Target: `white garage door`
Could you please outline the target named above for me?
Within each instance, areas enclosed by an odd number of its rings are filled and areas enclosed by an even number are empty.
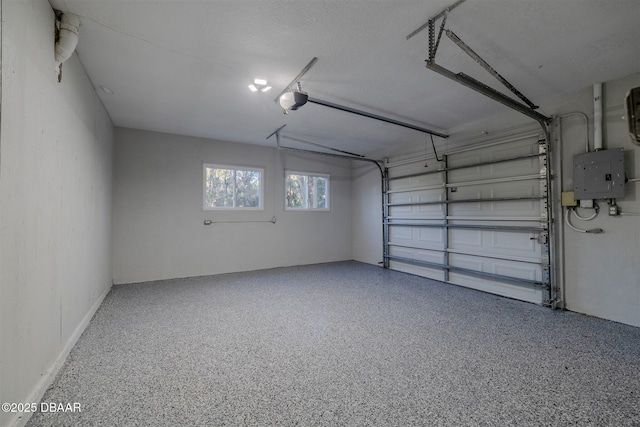
[[[389,166],[385,192],[386,207],[385,220],[385,265],[390,268],[513,298],[541,304],[551,303],[553,290],[550,260],[549,227],[548,189],[549,177],[547,141],[537,132],[529,132],[497,141],[486,141],[472,148],[449,153],[438,163],[433,159],[426,168],[424,159]]]

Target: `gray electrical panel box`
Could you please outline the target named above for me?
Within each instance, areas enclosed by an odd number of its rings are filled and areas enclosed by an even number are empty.
[[[576,200],[595,199],[611,199],[624,197],[625,193],[625,183],[624,160],[623,148],[618,149],[604,150],[579,154],[573,156],[574,172],[574,192]]]

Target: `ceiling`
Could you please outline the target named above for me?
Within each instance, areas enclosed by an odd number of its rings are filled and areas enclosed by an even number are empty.
[[[274,100],[314,56],[319,60],[300,80],[303,89],[312,97],[446,133],[447,129],[502,112],[508,108],[425,68],[429,31],[424,31],[407,41],[406,36],[455,1],[451,0],[202,0],[49,0],[54,8],[80,15],[82,24],[77,52],[115,126],[271,146],[276,142],[265,138],[283,124],[282,135],[363,154],[385,151],[397,145],[425,139],[422,133],[310,103],[285,116]],[[540,106],[600,81],[607,81],[640,71],[640,0],[467,0],[450,13],[445,24],[530,100]],[[500,84],[444,35],[435,62],[457,73],[463,72],[502,91]],[[265,78],[274,89],[266,93],[252,93],[247,86],[256,78]],[[101,87],[107,87],[114,93],[106,93]]]

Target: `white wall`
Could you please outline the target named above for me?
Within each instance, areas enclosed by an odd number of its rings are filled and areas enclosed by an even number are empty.
[[[584,234],[560,228],[559,243],[564,236],[564,251],[559,254],[559,274],[564,272],[566,309],[640,327],[640,216],[608,217],[606,201],[600,201],[601,211],[597,218],[589,223],[587,228],[601,227],[604,234]],[[640,73],[604,83],[605,110],[604,149],[623,147],[625,151],[625,165],[627,177],[640,178],[640,147],[633,145],[627,135],[623,99],[629,89],[640,85]],[[480,122],[471,123],[449,130],[450,138],[445,141],[437,139],[436,143],[440,154],[464,145],[478,142],[505,129],[498,137],[506,137],[511,131],[507,128],[514,127],[513,131],[531,128],[529,119],[516,112],[508,111],[503,114]],[[573,155],[585,151],[585,131],[583,118],[572,116],[561,119],[562,124],[563,190],[568,191],[573,188]],[[593,112],[592,87],[587,87],[572,96],[541,106],[545,114],[558,116],[571,112],[580,111],[589,115],[589,137],[593,148]],[[363,215],[367,222],[372,221],[371,215],[380,211],[380,201],[374,196],[366,197],[367,190],[372,183],[354,175],[354,193],[363,192],[362,196],[354,198],[354,217]],[[354,258],[372,263],[376,256],[372,248],[378,248],[379,235],[360,228],[354,218]],[[408,144],[383,153],[377,153],[377,157],[390,157],[392,161],[425,156],[423,141],[412,144]],[[627,183],[626,196],[617,202],[622,211],[640,213],[640,183]],[[560,150],[559,143],[552,136],[552,155],[558,161]],[[560,195],[558,191],[554,208],[561,226]],[[555,174],[559,177],[560,169],[556,166]],[[563,276],[559,275],[558,284],[562,283]]]
[[[114,283],[127,283],[170,278],[187,277],[352,259],[351,240],[351,173],[348,163],[339,159],[286,153],[272,148],[118,128],[116,132],[116,143],[114,171]],[[203,211],[203,163],[263,167],[265,171],[265,209],[261,211],[235,212]],[[293,212],[284,210],[284,168],[301,171],[331,174],[331,210],[327,212]],[[205,219],[222,222],[206,226],[202,223]],[[239,223],[221,223],[224,221],[243,221]],[[276,224],[269,222],[275,215]]]
[[[64,66],[62,82],[58,84],[54,66],[54,14],[47,0],[2,0],[2,124],[0,138],[0,344],[0,402],[37,402],[95,310],[111,287],[111,199],[112,125],[75,54]],[[1,412],[0,419],[1,426],[25,423],[15,414]]]
[[[599,234],[578,233],[564,228],[565,248],[564,254],[566,301],[567,309],[640,327],[640,236],[640,216],[628,216],[612,217],[608,216],[606,201],[598,201],[601,213],[592,221],[586,223],[574,220],[573,224],[581,228],[602,228],[605,233]],[[630,142],[625,121],[624,96],[630,88],[640,86],[640,72],[630,76],[604,84],[604,109],[605,125],[603,136],[605,149],[623,148],[625,155],[625,172],[629,178],[640,178],[640,148]],[[584,152],[584,126],[577,117],[563,118],[563,191],[573,190],[573,155]],[[593,115],[592,88],[587,88],[552,112],[562,114],[577,108],[587,113],[591,121]],[[640,213],[640,182],[629,182],[626,187],[626,196],[616,200],[622,211]],[[589,212],[582,211],[583,216]]]

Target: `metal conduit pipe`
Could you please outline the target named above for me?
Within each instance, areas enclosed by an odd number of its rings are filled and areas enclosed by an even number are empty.
[[[602,124],[603,117],[602,88],[602,83],[595,83],[593,87],[594,115],[594,151],[598,151],[603,149]]]
[[[590,151],[589,144],[589,134],[588,117],[585,113],[581,112],[571,112],[569,113],[558,116],[556,116],[560,119],[567,117],[574,116],[576,115],[584,118],[585,122],[586,131],[585,132],[585,152],[589,152]]]

